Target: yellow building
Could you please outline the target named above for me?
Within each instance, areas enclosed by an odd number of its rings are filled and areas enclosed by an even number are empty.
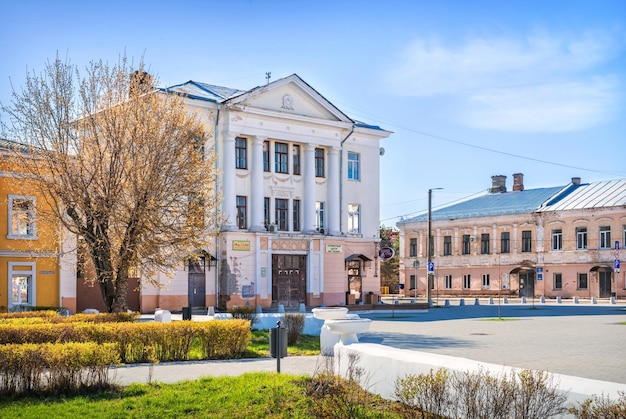
[[[3,220],[0,226],[0,309],[5,310],[18,310],[23,306],[65,307],[74,313],[76,308],[76,262],[74,240],[72,236],[62,232],[58,223],[38,218],[37,213],[45,209],[46,201],[33,187],[29,186],[26,178],[15,165],[8,161],[9,153],[18,148],[19,144],[0,139],[0,213]]]

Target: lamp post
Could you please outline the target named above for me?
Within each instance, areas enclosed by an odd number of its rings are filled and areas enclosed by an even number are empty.
[[[431,269],[432,265],[433,248],[432,237],[432,190],[440,190],[444,188],[433,188],[428,190],[428,221],[427,256],[427,273],[426,296],[427,302],[430,307],[431,303],[431,283],[434,282],[434,269]]]

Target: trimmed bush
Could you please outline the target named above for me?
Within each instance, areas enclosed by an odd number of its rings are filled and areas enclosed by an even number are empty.
[[[281,317],[281,323],[287,330],[287,335],[288,345],[291,346],[297,344],[299,338],[303,330],[306,317],[304,313],[296,312],[298,313],[284,313]]]

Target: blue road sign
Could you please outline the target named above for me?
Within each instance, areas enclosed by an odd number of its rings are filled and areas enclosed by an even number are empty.
[[[428,262],[428,274],[434,274],[434,262],[430,261],[432,262]]]
[[[615,260],[614,263],[614,269],[620,269],[620,260]]]

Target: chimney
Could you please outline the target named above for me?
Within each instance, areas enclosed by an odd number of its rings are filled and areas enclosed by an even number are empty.
[[[579,177],[572,177],[571,179],[571,183],[574,185],[580,185],[581,181],[581,178]]]
[[[496,175],[491,177],[492,181],[492,185],[490,191],[490,193],[498,193],[505,192],[507,191],[506,186],[506,176],[502,175]]]
[[[512,190],[515,191],[523,191],[524,189],[523,178],[523,174],[521,173],[515,173],[517,174],[513,174],[513,185]]]

